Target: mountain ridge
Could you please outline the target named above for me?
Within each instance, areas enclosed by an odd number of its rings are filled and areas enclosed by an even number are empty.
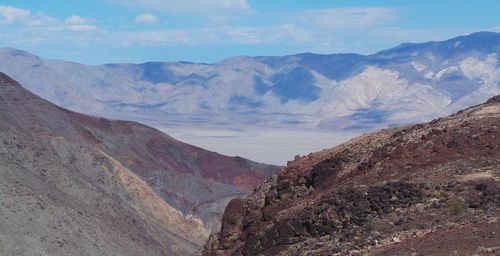
[[[277,167],[257,163],[241,158],[225,156],[180,142],[157,130],[135,122],[111,120],[77,113],[55,105],[31,93],[7,75],[0,73],[0,129],[2,133],[0,148],[0,170],[2,177],[0,184],[0,200],[2,204],[0,227],[7,232],[0,234],[0,254],[24,254],[30,249],[46,255],[111,255],[118,253],[122,255],[185,255],[198,249],[210,233],[218,230],[223,209],[230,199],[248,194],[253,185],[273,173]],[[28,198],[17,198],[24,195]]]
[[[92,66],[56,60],[45,60],[23,51],[3,49],[1,56],[5,61],[0,66],[0,70],[20,80],[32,91],[62,106],[90,114],[106,114],[106,116],[138,121],[155,120],[158,126],[163,124],[176,125],[204,123],[218,127],[226,127],[235,124],[243,127],[248,123],[253,123],[261,127],[301,127],[311,129],[351,129],[353,121],[360,115],[364,116],[366,130],[428,120],[480,102],[498,93],[499,87],[498,56],[500,52],[500,34],[492,32],[477,32],[443,41],[405,44],[367,55],[348,54],[322,54],[302,53],[284,56],[231,57],[214,63],[172,62],[148,62],[137,64],[107,64]],[[388,98],[385,92],[374,91],[369,85],[358,88],[353,83],[365,83],[364,79],[393,86],[397,93]],[[472,69],[475,64],[489,67],[481,73]],[[422,101],[434,106],[434,111],[430,112],[423,109]],[[360,94],[359,90],[371,91],[372,97]],[[331,125],[331,120],[335,120],[340,125]],[[373,110],[372,114],[364,112],[369,108]],[[31,76],[22,75],[27,71]]]

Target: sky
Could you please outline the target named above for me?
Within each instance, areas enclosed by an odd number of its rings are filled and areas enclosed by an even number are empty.
[[[407,42],[421,42],[445,39],[478,31],[500,31],[500,0],[324,0],[140,0],[60,0],[42,1],[0,0],[0,47],[9,47],[25,50],[45,58],[60,59],[94,65],[108,63],[140,63],[148,61],[185,61],[211,63],[233,56],[250,56],[285,55],[306,52],[327,54],[352,52],[363,54],[369,54]]]

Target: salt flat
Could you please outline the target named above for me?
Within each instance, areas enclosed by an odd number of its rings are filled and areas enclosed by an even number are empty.
[[[279,165],[286,165],[286,162],[293,159],[296,154],[306,154],[324,149],[333,147],[349,139],[359,135],[363,132],[357,131],[337,131],[331,132],[315,130],[275,128],[266,129],[236,130],[212,129],[175,127],[173,128],[159,128],[163,131],[177,139],[187,143],[201,147],[205,149],[232,156],[239,156],[260,162]]]

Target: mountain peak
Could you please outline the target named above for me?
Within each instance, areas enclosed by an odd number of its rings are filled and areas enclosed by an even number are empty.
[[[0,72],[0,87],[13,86],[21,87],[21,85],[16,81],[4,73],[2,72]]]
[[[475,32],[468,35],[469,36],[496,36],[500,36],[500,33],[496,32],[488,31],[477,31],[479,32]]]
[[[0,72],[0,103],[14,103],[14,104],[22,102],[28,102],[40,99],[30,92],[24,88],[15,80],[9,76],[2,72]]]

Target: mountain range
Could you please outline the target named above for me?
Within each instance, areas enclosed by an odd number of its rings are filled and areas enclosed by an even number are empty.
[[[480,32],[444,41],[402,45],[370,55],[346,54],[321,55],[308,53],[279,57],[233,57],[213,64],[182,62],[152,62],[140,64],[110,64],[91,66],[59,60],[44,59],[24,51],[10,48],[0,50],[0,255],[192,255],[204,247],[203,255],[402,255],[446,255],[450,252],[487,255],[498,252],[497,218],[498,194],[500,97],[496,96],[481,105],[474,105],[500,93],[500,33]],[[394,126],[399,127],[366,134],[335,147],[304,155],[300,151],[284,168],[259,163],[240,157],[229,157],[179,141],[159,130],[166,127],[239,130],[262,129],[271,141],[276,131],[282,134],[282,148],[269,147],[263,152],[275,159],[284,148],[295,152],[293,145],[315,145],[316,141],[307,132],[302,142],[286,133],[295,130],[321,132],[319,138],[331,147],[336,144],[322,135],[349,132],[353,134]],[[423,124],[405,125],[443,116],[461,109],[458,113]],[[233,146],[252,147],[233,138],[228,139]]]
[[[189,255],[201,247],[209,234],[219,229],[223,210],[230,199],[247,195],[256,185],[275,172],[278,167],[252,162],[242,158],[225,156],[180,142],[153,128],[134,122],[111,120],[82,114],[59,107],[31,93],[7,75],[0,72],[0,255]]]
[[[0,70],[22,83],[27,89],[60,106],[83,113],[142,122],[158,127],[188,126],[217,127],[286,127],[331,130],[367,130],[429,120],[481,102],[500,92],[499,60],[500,50],[500,34],[491,32],[479,32],[439,42],[408,43],[370,55],[346,54],[335,54],[323,55],[306,53],[280,57],[233,57],[213,64],[182,62],[150,62],[139,64],[110,64],[91,66],[65,61],[44,59],[24,51],[8,48],[0,49]]]

